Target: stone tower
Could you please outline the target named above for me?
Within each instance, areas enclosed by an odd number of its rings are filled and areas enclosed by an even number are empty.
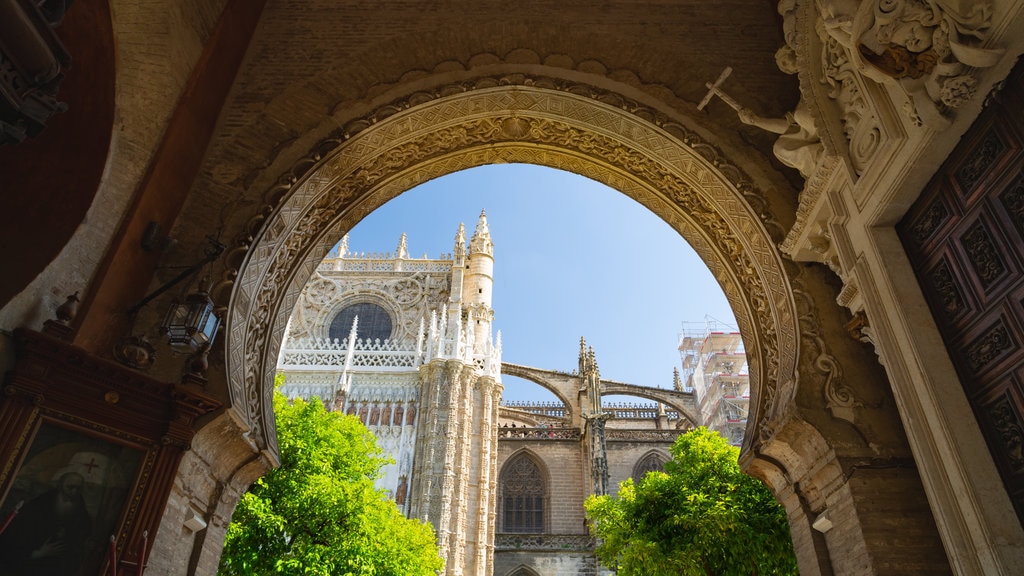
[[[460,226],[454,244],[451,298],[439,322],[431,321],[428,350],[433,358],[420,367],[423,412],[417,436],[418,454],[414,471],[412,514],[432,523],[437,531],[439,546],[449,575],[489,575],[493,564],[494,496],[496,481],[497,417],[502,391],[500,380],[500,333],[497,349],[491,339],[493,267],[493,247],[487,225],[486,215],[482,213],[466,252],[464,227]]]
[[[410,258],[404,233],[394,254],[355,254],[348,251],[347,236],[340,244],[335,258],[326,259],[305,289],[292,317],[278,367],[286,376],[282,390],[287,396],[321,397],[336,409],[359,417],[377,437],[378,443],[396,462],[385,467],[378,483],[407,515],[429,521],[436,530],[447,575],[490,575],[493,558],[497,417],[502,389],[500,378],[500,337],[492,339],[493,246],[483,212],[467,247],[464,225],[457,230],[453,254],[434,260]]]

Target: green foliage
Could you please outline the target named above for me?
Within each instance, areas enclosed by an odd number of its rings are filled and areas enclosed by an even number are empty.
[[[584,505],[600,542],[596,553],[601,562],[622,576],[692,576],[793,575],[798,573],[787,520],[783,509],[760,481],[742,473],[737,463],[739,451],[717,433],[700,428],[679,437],[671,450],[674,459],[666,464],[664,472],[652,472],[635,484],[631,479],[621,483],[618,496],[591,496]]]
[[[372,483],[386,461],[373,436],[357,418],[327,411],[319,400],[289,402],[275,391],[274,403],[282,465],[254,483],[240,501],[228,528],[219,573],[225,576],[267,574],[410,576],[415,575],[431,576],[444,565],[439,556],[431,526],[405,517]]]

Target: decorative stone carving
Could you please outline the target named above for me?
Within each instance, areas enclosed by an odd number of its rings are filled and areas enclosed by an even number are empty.
[[[818,33],[822,46],[820,54],[822,73],[820,82],[827,87],[827,96],[834,101],[846,143],[847,158],[855,174],[860,175],[869,165],[883,140],[879,119],[871,103],[868,98],[863,76],[858,73],[857,65],[846,48],[834,37],[827,34],[825,27],[818,27]]]
[[[948,121],[946,116],[975,95],[976,69],[993,66],[1002,55],[1003,50],[983,47],[993,15],[991,0],[864,0],[856,9],[846,0],[827,0],[824,4],[825,27],[830,35],[849,49],[861,72],[875,80],[895,83],[904,89],[924,123],[936,127],[943,127]]]
[[[794,293],[802,313],[800,318],[802,339],[815,356],[812,365],[817,373],[815,377],[822,380],[821,386],[827,408],[833,417],[857,425],[856,409],[864,404],[856,398],[852,389],[844,383],[841,367],[832,355],[828,353],[824,340],[819,333],[818,323],[810,297],[796,288]],[[808,378],[812,375],[804,371],[802,378]]]

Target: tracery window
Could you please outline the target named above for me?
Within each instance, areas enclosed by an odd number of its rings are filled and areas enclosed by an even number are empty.
[[[545,533],[545,508],[547,497],[547,484],[537,463],[528,454],[519,454],[506,463],[502,470],[500,479],[502,506],[502,531],[508,533]]]
[[[664,471],[664,465],[667,460],[663,455],[657,452],[650,452],[638,461],[633,470],[632,478],[636,481],[642,480],[648,472],[657,471]]]
[[[373,303],[364,302],[345,307],[334,317],[329,328],[329,338],[341,341],[349,337],[354,318],[358,317],[357,338],[372,341],[378,339],[383,341],[391,338],[392,330],[392,319],[385,309]]]

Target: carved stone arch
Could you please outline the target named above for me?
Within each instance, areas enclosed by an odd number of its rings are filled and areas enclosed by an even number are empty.
[[[609,185],[641,203],[680,233],[701,257],[724,290],[744,337],[749,360],[752,395],[750,427],[768,428],[786,413],[795,391],[799,338],[793,299],[780,256],[763,207],[753,208],[750,201],[760,196],[749,181],[714,148],[676,124],[671,130],[659,112],[636,106],[612,106],[598,98],[525,83],[521,85],[494,85],[444,95],[370,118],[359,129],[325,145],[322,160],[303,173],[264,222],[239,271],[228,310],[227,363],[232,411],[251,428],[250,436],[257,446],[276,452],[270,387],[282,333],[298,292],[336,240],[372,210],[416,185],[455,171],[494,162],[532,163],[570,171]],[[747,433],[748,441],[761,442],[761,434]]]
[[[652,449],[639,458],[632,469],[631,477],[636,481],[643,479],[647,472],[656,470],[663,471],[665,463],[671,460],[671,456],[666,451],[657,449]]]
[[[508,573],[508,576],[540,576],[539,574],[530,568],[524,565],[520,565]]]
[[[551,525],[551,504],[550,500],[551,490],[551,474],[546,462],[535,452],[527,448],[521,448],[508,457],[498,472],[496,532],[506,532],[508,510],[506,500],[511,497],[539,498],[541,517],[531,524],[540,526],[539,533],[546,532]],[[507,492],[511,488],[517,492],[511,495]]]

